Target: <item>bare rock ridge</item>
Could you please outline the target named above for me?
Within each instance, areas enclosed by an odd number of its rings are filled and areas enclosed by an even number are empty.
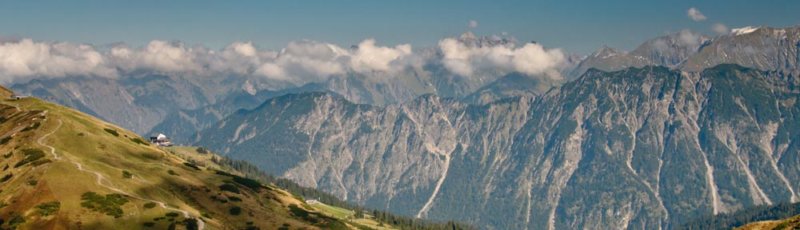
[[[767,70],[797,71],[800,60],[798,50],[800,46],[800,27],[785,28],[755,27],[745,30],[711,38],[686,30],[656,38],[645,42],[631,52],[618,51],[611,48],[605,47],[586,57],[570,74],[574,77],[579,76],[588,69],[595,68],[606,71],[616,71],[631,67],[641,67],[651,65],[656,65],[693,72],[698,72],[722,64],[737,64],[746,67]]]
[[[681,72],[662,67],[631,68],[614,72],[589,70],[582,77],[538,97],[513,97],[482,105],[472,105],[432,95],[424,96],[405,104],[380,107],[352,103],[338,96],[324,93],[293,94],[268,100],[253,110],[238,112],[199,134],[199,142],[234,158],[248,160],[268,171],[332,193],[342,198],[370,206],[437,219],[457,219],[491,229],[538,229],[545,225],[552,229],[594,228],[598,226],[618,226],[636,229],[670,228],[704,214],[729,212],[757,205],[797,201],[799,185],[798,103],[800,77],[782,72],[756,70],[733,65],[721,65],[697,73]]]

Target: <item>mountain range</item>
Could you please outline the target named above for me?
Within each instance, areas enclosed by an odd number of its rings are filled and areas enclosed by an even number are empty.
[[[78,109],[84,112],[123,126],[141,134],[170,133],[173,139],[187,143],[195,132],[209,126],[239,109],[251,109],[268,98],[295,92],[309,92],[324,91],[336,93],[354,102],[378,105],[402,103],[426,94],[434,94],[446,97],[464,97],[506,75],[527,76],[517,73],[487,72],[468,77],[450,72],[440,60],[444,54],[438,49],[423,49],[418,52],[424,59],[423,64],[391,74],[379,72],[365,73],[351,72],[333,75],[324,79],[299,85],[262,77],[242,75],[234,73],[210,76],[199,76],[140,71],[130,73],[123,77],[113,78],[78,76],[59,78],[36,78],[30,81],[17,83],[10,87],[18,93],[43,98]],[[470,33],[466,33],[457,40],[469,47],[500,47],[511,46],[515,41],[492,36],[478,37]],[[540,94],[559,82],[541,77],[526,76],[540,86],[530,90]],[[568,63],[577,62],[578,57],[570,56]],[[565,73],[574,63],[561,67]]]
[[[199,134],[198,142],[233,158],[249,160],[270,173],[292,179],[303,185],[322,189],[345,199],[410,215],[440,219],[453,218],[487,228],[520,229],[547,226],[554,228],[591,228],[595,226],[616,226],[649,229],[674,227],[704,213],[724,213],[752,206],[797,201],[798,180],[797,118],[798,76],[750,69],[735,65],[722,65],[697,73],[680,72],[663,67],[632,68],[613,72],[590,70],[581,77],[538,97],[514,97],[482,105],[474,105],[432,95],[422,97],[403,105],[380,107],[352,103],[338,96],[325,93],[294,94],[271,99],[253,110],[237,112]]]
[[[571,57],[560,71],[563,80],[517,73],[484,73],[477,77],[465,77],[448,71],[445,63],[430,62],[417,69],[407,69],[388,77],[349,73],[302,85],[285,85],[267,80],[233,75],[202,78],[144,73],[117,79],[73,77],[35,80],[11,86],[18,92],[49,99],[116,123],[140,133],[165,132],[181,143],[205,146],[230,158],[249,161],[266,171],[371,208],[385,209],[407,215],[443,220],[454,219],[489,229],[566,229],[606,226],[639,229],[674,228],[701,215],[731,212],[758,205],[797,202],[800,176],[797,141],[798,81],[800,77],[800,27],[778,28],[752,27],[711,38],[686,30],[647,41],[629,53],[605,47],[584,58]],[[465,34],[457,39],[465,45],[479,47],[498,47],[515,41]],[[429,50],[429,55],[443,55],[436,50]]]

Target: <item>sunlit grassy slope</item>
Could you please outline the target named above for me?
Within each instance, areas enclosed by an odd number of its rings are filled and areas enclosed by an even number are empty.
[[[271,185],[265,185],[240,177],[234,172],[219,171],[219,166],[190,163],[183,153],[199,159],[191,162],[207,162],[206,155],[198,154],[191,148],[162,149],[147,143],[144,139],[129,131],[74,110],[34,98],[10,99],[11,92],[3,87],[0,91],[0,212],[0,228],[40,229],[166,229],[171,225],[179,229],[347,229],[360,227],[355,221],[351,222],[335,214],[322,214],[323,210],[308,205],[297,197]]]
[[[781,220],[763,221],[751,223],[736,229],[743,230],[785,230],[800,229],[800,215]]]
[[[339,207],[333,206],[319,202],[310,202],[302,206],[305,208],[339,220],[343,222],[350,228],[383,230],[398,229],[386,223],[381,223],[368,214],[358,217],[354,211]],[[187,161],[210,169],[221,170],[239,175],[244,175],[234,169],[217,164],[217,163],[211,159],[219,156],[204,149],[198,147],[188,146],[173,146],[164,148],[166,151]]]

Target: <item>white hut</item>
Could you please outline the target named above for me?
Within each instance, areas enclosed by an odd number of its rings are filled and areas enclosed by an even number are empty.
[[[154,137],[150,137],[151,142],[159,146],[172,146],[172,144],[167,136],[162,133],[159,133],[158,135]]]

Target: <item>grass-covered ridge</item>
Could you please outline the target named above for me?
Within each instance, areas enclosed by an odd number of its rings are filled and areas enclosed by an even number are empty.
[[[34,98],[10,99],[8,95],[0,97],[0,182],[0,228],[41,229],[59,228],[64,229],[255,229],[299,228],[318,229],[332,224],[349,226],[333,217],[325,222],[313,223],[293,215],[288,206],[303,207],[304,202],[277,187],[265,185],[246,178],[218,174],[216,169],[194,163],[148,143],[135,133],[74,110]],[[237,195],[219,188],[225,183],[239,190]],[[212,199],[213,195],[228,202],[223,203]],[[312,207],[307,212],[317,212]]]

